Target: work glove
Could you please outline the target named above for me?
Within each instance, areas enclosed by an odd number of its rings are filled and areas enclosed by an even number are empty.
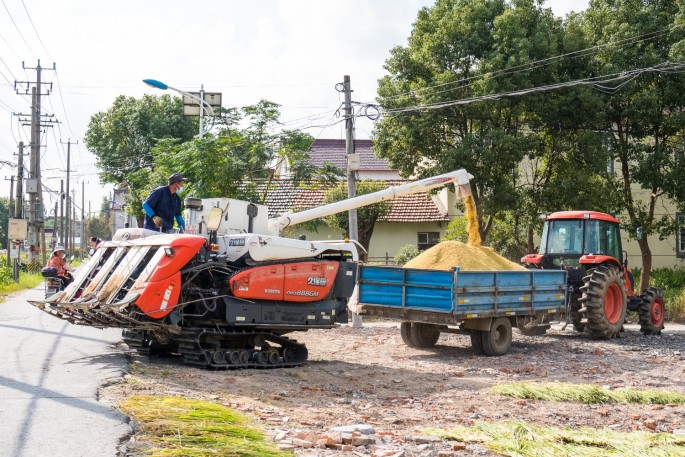
[[[163,220],[161,217],[157,216],[153,216],[152,219],[156,227],[161,228],[163,225]]]

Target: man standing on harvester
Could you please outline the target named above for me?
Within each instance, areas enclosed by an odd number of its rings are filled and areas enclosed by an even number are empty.
[[[181,200],[178,194],[182,191],[185,179],[180,173],[174,173],[168,179],[168,185],[155,188],[142,205],[146,214],[144,228],[150,230],[158,231],[162,233],[170,233],[173,228],[175,220],[181,230],[185,232],[185,222],[182,215],[181,208]]]

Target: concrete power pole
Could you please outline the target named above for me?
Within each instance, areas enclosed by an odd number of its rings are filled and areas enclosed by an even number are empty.
[[[23,203],[23,182],[24,174],[23,157],[24,143],[19,141],[18,152],[18,161],[17,178],[17,182],[15,200],[15,207],[14,214],[15,218],[21,219],[24,218]]]
[[[87,239],[85,232],[86,227],[85,226],[85,181],[82,181],[82,191],[81,220],[80,241],[79,245],[80,251],[80,259],[84,259],[84,247]]]
[[[354,170],[350,168],[350,156],[355,153],[354,134],[354,122],[352,113],[351,96],[351,88],[349,75],[344,75],[344,91],[345,103],[346,137],[347,171],[348,191],[348,198],[352,198],[356,196],[356,183]],[[353,240],[358,240],[358,233],[357,210],[352,209],[348,211],[349,223],[349,237]]]
[[[73,219],[71,219],[72,213],[70,206],[74,202],[67,197],[66,210],[66,224],[65,245],[65,249],[69,252],[73,251],[74,247],[71,242],[72,228],[73,227],[72,223]],[[62,144],[67,144],[67,158],[66,181],[66,194],[69,198],[70,186],[70,148],[71,144],[78,144],[78,141],[72,143],[69,139],[66,143],[62,141]]]
[[[355,174],[356,166],[351,166],[355,155],[354,130],[354,123],[351,99],[351,87],[349,75],[345,75],[343,84],[344,98],[344,105],[346,125],[346,146],[347,166],[348,198],[352,198],[356,196],[356,183]],[[351,209],[348,211],[349,239],[358,241],[358,232],[357,209]],[[356,313],[352,313],[352,327],[357,328],[362,327],[362,317]]]
[[[28,225],[28,242],[31,247],[27,259],[29,267],[33,272],[39,269],[39,253],[42,253],[42,265],[47,262],[44,238],[44,215],[45,211],[43,205],[40,158],[41,140],[41,127],[47,124],[42,123],[41,104],[41,97],[48,94],[49,90],[43,95],[42,68],[39,60],[36,68],[28,68],[22,63],[23,70],[32,69],[36,70],[36,82],[26,82],[27,86],[26,93],[28,93],[28,88],[32,83],[31,94],[31,122],[30,165],[25,189],[29,196]],[[17,86],[21,82],[15,81],[15,91],[19,92]],[[53,71],[55,66],[53,62]]]
[[[60,244],[64,245],[64,207],[65,201],[64,184],[64,180],[60,180],[60,188],[59,205],[60,227],[59,236],[59,240]]]

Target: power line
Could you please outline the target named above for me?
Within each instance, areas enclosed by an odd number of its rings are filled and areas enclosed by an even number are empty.
[[[390,97],[385,97],[384,100],[387,101],[401,97],[411,95],[417,95],[434,96],[449,91],[465,88],[473,84],[478,80],[488,78],[494,78],[525,71],[531,70],[537,67],[551,64],[556,60],[570,57],[575,58],[590,54],[607,47],[623,47],[627,45],[649,40],[670,32],[684,25],[676,24],[675,25],[662,29],[644,34],[630,37],[618,41],[594,46],[580,50],[562,54],[500,70],[489,72],[483,74],[457,80],[415,89],[408,92],[397,94]],[[461,84],[468,83],[457,87],[452,87],[441,91],[422,94],[424,92],[442,87]]]
[[[624,84],[614,87],[601,86],[600,83],[605,83],[627,79],[632,80],[644,73],[653,72],[668,72],[673,73],[674,69],[682,69],[678,73],[685,72],[685,64],[665,62],[655,66],[616,73],[599,77],[587,78],[560,83],[517,90],[513,91],[468,98],[400,108],[396,109],[384,110],[383,115],[403,113],[404,112],[439,109],[451,106],[461,105],[465,105],[486,100],[493,100],[550,91],[565,88],[573,87],[581,85],[588,86],[593,86],[600,90],[614,93],[622,88]],[[662,65],[666,66],[663,68],[659,67]]]
[[[27,16],[36,35],[41,45],[45,51],[50,60],[54,60],[50,55],[39,34],[34,24],[27,8],[24,2],[24,0],[20,0],[23,6]]]
[[[4,0],[0,0],[2,3],[10,19],[14,25],[17,31],[29,50],[34,56],[34,57],[38,58],[38,57],[33,50],[23,35],[20,29],[17,25],[9,10],[6,5]]]

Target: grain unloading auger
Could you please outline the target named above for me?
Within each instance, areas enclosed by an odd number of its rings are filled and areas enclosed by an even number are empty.
[[[122,328],[124,341],[139,352],[180,353],[186,363],[207,367],[223,368],[296,366],[308,359],[306,346],[284,336],[290,332],[332,328],[347,321],[347,302],[355,287],[360,246],[354,241],[314,241],[285,238],[278,235],[283,227],[406,195],[421,192],[453,183],[459,197],[470,196],[469,175],[464,169],[394,187],[377,192],[268,220],[266,207],[232,199],[186,199],[186,234],[163,234],[143,229],[124,229],[117,232],[112,241],[103,242],[88,263],[80,269],[76,278],[65,290],[41,300],[30,300],[31,304],[52,315],[78,325]]]

